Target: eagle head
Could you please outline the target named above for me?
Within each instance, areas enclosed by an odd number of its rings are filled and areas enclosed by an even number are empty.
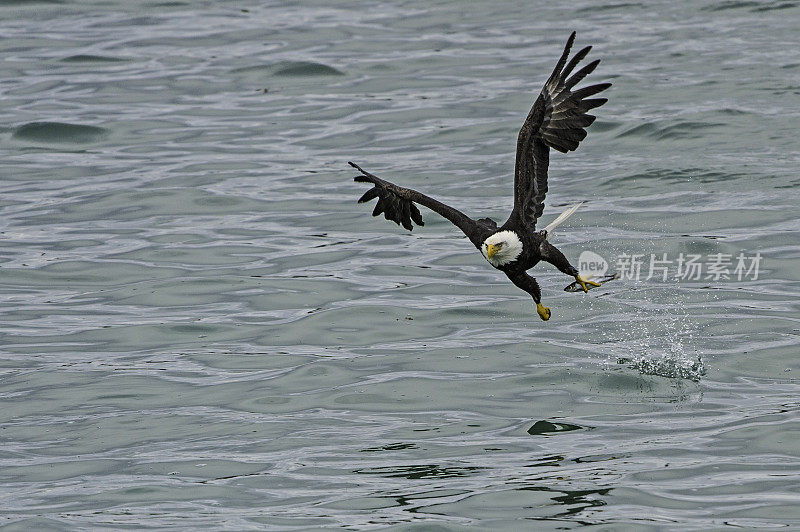
[[[482,254],[493,266],[497,267],[502,266],[514,261],[521,253],[523,245],[516,232],[505,230],[493,234],[485,240],[481,247]]]

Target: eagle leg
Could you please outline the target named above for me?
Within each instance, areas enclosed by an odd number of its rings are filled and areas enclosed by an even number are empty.
[[[558,268],[562,272],[575,278],[576,281],[581,287],[584,292],[588,292],[587,284],[593,287],[600,286],[600,284],[590,280],[582,278],[579,274],[578,270],[573,266],[569,262],[560,250],[556,248],[545,239],[540,245],[540,252],[543,260],[552,264]]]
[[[536,279],[530,276],[525,271],[517,271],[515,272],[506,272],[506,274],[515,286],[529,293],[534,300],[537,306],[537,312],[540,318],[544,321],[550,320],[551,312],[550,308],[544,306],[541,302],[541,291]]]
[[[578,276],[574,276],[579,285],[580,284],[584,292],[588,292],[587,284],[594,287],[598,287],[602,284],[587,279],[583,279],[580,275],[576,275]]]
[[[543,321],[545,321],[549,320],[551,315],[551,311],[550,308],[546,307],[540,302],[538,303],[537,304],[537,312],[540,317]]]

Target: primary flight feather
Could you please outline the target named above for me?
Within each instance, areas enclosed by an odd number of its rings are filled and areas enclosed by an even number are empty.
[[[572,89],[596,68],[600,61],[596,60],[573,72],[591,49],[591,45],[583,48],[567,62],[576,35],[574,31],[568,39],[564,51],[530,111],[518,135],[514,185],[514,207],[507,221],[501,226],[489,218],[473,220],[458,210],[417,191],[395,185],[364,170],[353,162],[348,163],[362,173],[353,179],[375,185],[357,201],[361,203],[378,198],[372,216],[381,215],[411,231],[415,225],[424,226],[417,204],[423,205],[444,217],[461,229],[492,266],[504,272],[515,285],[530,294],[536,303],[539,316],[544,320],[550,319],[551,311],[541,303],[541,291],[536,280],[526,272],[540,261],[550,262],[565,274],[572,276],[585,292],[588,285],[600,286],[593,282],[582,278],[562,253],[548,241],[548,233],[573,212],[577,206],[566,212],[542,231],[536,231],[536,221],[541,216],[548,187],[549,152],[551,148],[564,153],[575,150],[586,135],[586,128],[597,118],[587,112],[606,103],[606,98],[590,98],[610,87],[610,83],[594,84],[576,90]]]

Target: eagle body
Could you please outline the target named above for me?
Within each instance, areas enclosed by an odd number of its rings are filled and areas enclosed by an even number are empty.
[[[549,242],[547,229],[536,231],[537,220],[543,213],[545,196],[548,190],[548,170],[550,149],[565,153],[575,150],[586,135],[586,128],[597,118],[587,112],[606,103],[606,98],[590,98],[612,84],[603,83],[575,89],[573,88],[598,66],[598,59],[573,72],[592,47],[584,47],[567,62],[576,35],[573,31],[556,66],[533,105],[518,135],[514,179],[514,205],[508,220],[501,226],[489,218],[473,219],[456,209],[420,192],[388,182],[364,170],[353,162],[348,163],[360,172],[355,181],[374,185],[358,201],[362,203],[378,198],[372,216],[381,215],[411,231],[415,225],[424,226],[418,204],[441,215],[459,228],[492,266],[501,271],[519,288],[529,293],[537,305],[537,312],[544,321],[550,318],[550,309],[541,305],[541,292],[537,281],[526,272],[542,261],[551,263],[564,273],[573,277],[586,292],[586,284],[599,285],[583,279],[562,253]],[[547,227],[553,227],[573,212],[573,208]]]

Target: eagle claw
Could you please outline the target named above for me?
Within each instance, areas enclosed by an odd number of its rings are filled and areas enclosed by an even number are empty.
[[[601,284],[590,280],[586,280],[581,277],[580,275],[576,275],[575,277],[576,281],[580,284],[584,292],[588,292],[587,284],[594,287],[598,287],[602,285]]]
[[[540,303],[537,303],[537,311],[538,313],[540,318],[544,321],[545,321],[549,320],[551,316],[551,312],[550,308],[546,307]]]

